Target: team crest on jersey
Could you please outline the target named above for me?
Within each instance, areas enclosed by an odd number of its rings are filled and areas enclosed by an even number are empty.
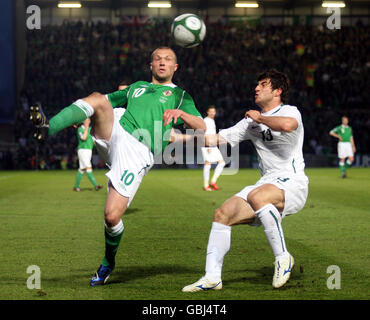
[[[171,90],[167,90],[163,92],[163,95],[167,97],[172,95],[172,91]]]

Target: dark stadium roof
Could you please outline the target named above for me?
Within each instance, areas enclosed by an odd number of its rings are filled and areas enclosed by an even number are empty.
[[[170,0],[173,7],[186,8],[192,8],[205,9],[211,7],[231,7],[235,5],[236,0]],[[82,3],[84,7],[107,7],[111,8],[132,7],[146,7],[149,0],[75,0]],[[267,8],[278,7],[288,9],[292,9],[296,7],[307,6],[319,6],[322,2],[322,0],[256,0],[260,5]],[[28,5],[35,4],[41,7],[48,7],[57,6],[58,0],[26,0],[24,4]],[[370,0],[343,0],[346,4],[346,6],[353,7],[370,7]]]

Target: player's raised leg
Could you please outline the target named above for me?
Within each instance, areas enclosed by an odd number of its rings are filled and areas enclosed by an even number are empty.
[[[183,292],[192,292],[208,290],[220,290],[222,287],[222,269],[224,258],[230,248],[231,242],[231,226],[241,224],[252,223],[255,217],[253,210],[245,200],[235,196],[226,201],[219,209],[215,210],[211,231],[209,237],[207,248],[205,275],[196,282],[187,286],[182,289]]]
[[[92,117],[95,123],[94,127],[95,129],[95,135],[99,135],[99,138],[109,140],[113,125],[113,110],[111,105],[104,95],[95,92],[85,98],[76,100],[74,103],[63,109],[49,120],[46,117],[40,105],[35,105],[30,107],[30,118],[36,128],[35,136],[38,140],[42,140],[51,135],[55,134],[68,127],[82,122],[87,118]]]
[[[111,184],[109,186],[109,191],[105,207],[105,216],[104,220],[105,232],[105,254],[101,264],[90,282],[91,287],[105,284],[115,267],[115,258],[122,236],[124,229],[123,223],[121,219],[128,206],[129,198],[123,196],[117,192]]]

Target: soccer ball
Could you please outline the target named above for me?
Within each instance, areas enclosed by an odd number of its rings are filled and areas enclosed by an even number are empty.
[[[174,19],[171,28],[171,33],[174,39],[176,44],[180,46],[185,48],[189,48],[197,46],[202,42],[205,37],[206,31],[206,27],[202,19],[198,16],[194,14],[186,13],[188,14],[183,14],[179,16]]]

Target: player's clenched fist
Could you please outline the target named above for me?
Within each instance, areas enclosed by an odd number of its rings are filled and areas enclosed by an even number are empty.
[[[261,115],[259,111],[254,110],[250,110],[245,113],[245,118],[250,118],[256,122],[259,123],[261,122]]]
[[[175,125],[177,123],[177,119],[181,117],[182,116],[184,112],[182,110],[176,109],[169,109],[164,112],[163,117],[164,126],[167,126],[173,119]]]

